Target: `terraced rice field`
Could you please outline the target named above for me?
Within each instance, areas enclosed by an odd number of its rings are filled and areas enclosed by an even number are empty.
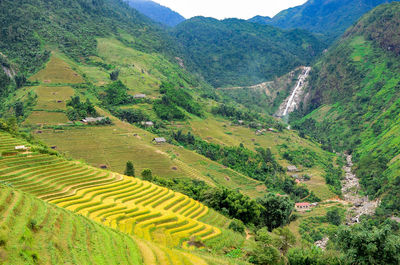
[[[156,244],[137,237],[124,234],[58,207],[40,200],[29,194],[4,186],[0,185],[0,241],[0,264],[8,265],[23,264],[112,264],[153,265],[157,264],[166,265],[180,265],[233,264],[228,260],[220,259],[206,256],[201,257],[188,251],[179,250]]]
[[[135,243],[133,238],[79,216],[42,201],[31,195],[5,187],[0,186],[0,238],[2,242],[0,249],[0,264],[8,264],[12,265],[19,264],[127,264],[138,265],[143,264],[140,245]]]
[[[15,145],[27,144],[4,133],[0,133],[0,151],[3,155],[0,159],[0,181],[10,184],[15,188],[32,194],[44,200],[88,217],[93,220],[131,235],[135,235],[145,240],[154,241],[168,247],[181,246],[188,239],[195,237],[203,241],[216,237],[221,233],[219,229],[197,220],[207,214],[208,208],[200,203],[184,195],[139,179],[128,177],[88,166],[77,162],[67,161],[59,157],[34,152],[34,147],[31,152],[18,153],[14,152]]]

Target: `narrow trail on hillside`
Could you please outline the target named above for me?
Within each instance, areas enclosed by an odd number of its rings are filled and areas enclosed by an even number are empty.
[[[353,163],[352,160],[352,155],[345,154],[346,158],[346,165],[342,168],[345,172],[345,177],[342,181],[342,190],[343,200],[350,205],[352,205],[348,210],[346,216],[346,225],[351,226],[355,224],[360,222],[360,217],[363,215],[373,215],[380,202],[379,200],[370,201],[368,196],[361,196],[360,193],[361,188],[358,177],[352,172]],[[330,238],[326,237],[321,240],[315,242],[314,244],[324,250],[325,250],[329,239]]]
[[[278,110],[276,115],[280,117],[283,117],[292,112],[295,110],[301,100],[301,96],[303,95],[304,91],[305,82],[308,77],[311,70],[311,67],[304,67],[302,72],[299,76],[296,85],[291,94],[281,105]]]

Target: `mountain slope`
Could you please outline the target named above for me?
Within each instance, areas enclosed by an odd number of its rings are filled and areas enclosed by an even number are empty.
[[[251,85],[265,81],[284,74],[299,66],[310,63],[326,46],[311,34],[301,30],[285,31],[269,26],[264,26],[236,19],[229,19],[221,21],[212,18],[196,17],[182,23],[173,29],[172,33],[184,47],[186,56],[194,63],[187,66],[188,68],[197,72],[215,87],[234,85]]]
[[[393,0],[312,0],[308,0],[305,4],[282,11],[272,18],[264,17],[255,17],[249,20],[252,22],[267,24],[286,29],[298,28],[308,30],[312,32],[328,35],[329,39],[333,40],[341,34],[364,14],[380,4],[391,2]]]
[[[7,0],[0,3],[0,51],[7,56],[10,61],[16,63],[20,71],[30,73],[38,69],[49,57],[50,48],[56,48],[77,60],[82,60],[86,57],[96,55],[96,37],[128,33],[135,36],[135,41],[129,43],[138,50],[152,52],[157,51],[166,53],[172,50],[174,46],[169,44],[169,39],[167,34],[147,18],[120,0],[105,0],[91,1],[87,0],[67,1],[20,0],[16,1]]]
[[[296,128],[317,138],[326,146],[330,146],[335,150],[351,150],[357,162],[357,173],[361,178],[361,183],[369,196],[384,196],[380,212],[390,213],[399,211],[398,190],[399,151],[398,147],[400,130],[399,126],[400,84],[400,40],[399,35],[400,15],[400,3],[393,3],[380,6],[363,17],[355,26],[348,30],[339,43],[328,52],[316,65],[310,81],[310,99],[302,110],[306,116],[294,123]]]
[[[178,13],[168,8],[150,0],[129,0],[129,5],[150,18],[155,21],[171,27],[175,26],[186,19]]]

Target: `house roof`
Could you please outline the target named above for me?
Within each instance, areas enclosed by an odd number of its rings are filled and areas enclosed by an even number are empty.
[[[306,202],[302,202],[300,203],[296,203],[295,206],[298,207],[306,206],[310,206],[310,203]]]
[[[95,117],[97,118],[91,117],[87,117],[81,120],[84,122],[88,122],[87,123],[91,122],[95,122],[104,120],[106,118],[104,117]]]
[[[132,97],[137,98],[145,98],[146,96],[146,94],[136,94]]]

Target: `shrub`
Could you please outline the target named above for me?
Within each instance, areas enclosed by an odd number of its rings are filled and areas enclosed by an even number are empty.
[[[327,212],[326,217],[327,221],[332,224],[337,226],[341,224],[341,217],[338,209],[336,208]]]
[[[144,180],[148,181],[152,181],[153,179],[153,177],[151,169],[144,169],[141,174],[141,175],[143,179]]]
[[[244,224],[241,220],[235,219],[233,219],[229,225],[229,227],[228,228],[236,232],[243,234],[245,233],[245,228],[246,228]]]

